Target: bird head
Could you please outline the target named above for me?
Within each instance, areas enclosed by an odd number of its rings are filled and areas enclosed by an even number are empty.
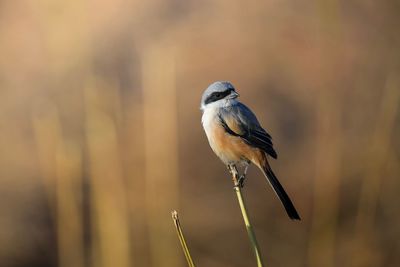
[[[236,91],[234,87],[230,82],[224,81],[219,81],[212,83],[204,92],[202,96],[201,105],[201,109],[204,110],[207,106],[216,104],[220,103],[222,104],[228,100],[236,99],[239,95]]]

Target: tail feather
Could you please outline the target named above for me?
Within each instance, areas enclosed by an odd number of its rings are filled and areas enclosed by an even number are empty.
[[[299,215],[296,210],[292,202],[272,170],[267,161],[261,169],[263,170],[263,171],[270,184],[281,201],[290,219],[295,220],[301,220]]]

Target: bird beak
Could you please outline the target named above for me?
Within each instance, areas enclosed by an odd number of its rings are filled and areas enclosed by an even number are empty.
[[[232,90],[231,97],[229,98],[234,99],[240,96],[237,92],[233,91]]]

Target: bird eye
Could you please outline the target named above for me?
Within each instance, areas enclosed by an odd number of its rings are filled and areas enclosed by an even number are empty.
[[[222,97],[221,96],[221,95],[222,94],[218,93],[214,95],[218,98]]]

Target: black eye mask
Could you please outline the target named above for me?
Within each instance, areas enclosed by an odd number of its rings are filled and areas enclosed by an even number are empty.
[[[230,95],[231,92],[235,90],[231,88],[221,92],[215,92],[210,95],[205,101],[205,104],[208,104],[224,98],[229,95]]]

